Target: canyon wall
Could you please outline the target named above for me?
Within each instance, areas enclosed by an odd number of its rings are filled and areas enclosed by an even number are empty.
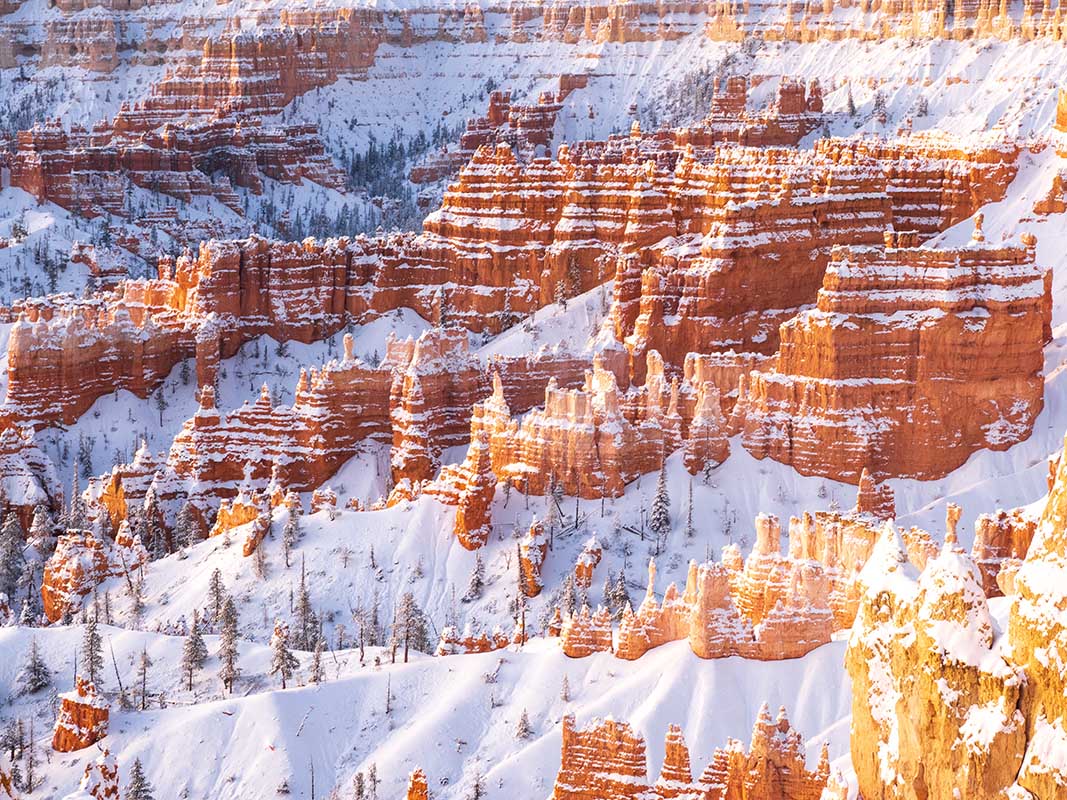
[[[781,344],[774,371],[754,371],[744,379],[730,425],[742,432],[745,448],[758,457],[772,457],[801,471],[855,482],[865,467],[877,476],[939,478],[961,465],[976,448],[1004,449],[1027,437],[1043,404],[1043,346],[1050,338],[1051,272],[1034,263],[1035,241],[1024,235],[1022,245],[993,245],[983,241],[980,226],[972,243],[960,248],[940,249],[916,247],[910,234],[886,234],[885,248],[834,248],[816,308],[798,315],[781,326]]]

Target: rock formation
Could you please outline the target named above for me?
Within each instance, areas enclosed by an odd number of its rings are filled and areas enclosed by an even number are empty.
[[[549,542],[546,536],[543,524],[535,518],[528,531],[519,544],[520,569],[523,577],[522,589],[527,597],[536,597],[543,590],[543,582],[541,576],[542,567],[547,556]]]
[[[81,608],[83,600],[106,578],[124,576],[130,581],[130,576],[135,569],[148,561],[148,555],[138,536],[131,537],[128,525],[121,526],[114,542],[106,542],[88,532],[71,530],[59,537],[55,551],[45,565],[41,588],[45,615],[52,622],[58,621],[67,612],[73,613]]]
[[[1067,547],[1064,543],[1067,467],[1061,462],[1026,556],[1012,571],[1010,607],[1006,630],[998,629],[983,590],[984,572],[952,541],[947,542],[916,582],[903,569],[903,544],[889,529],[860,577],[866,589],[845,661],[853,683],[852,756],[862,796],[887,799],[961,795],[974,798],[1021,797],[1049,800],[1062,794],[1067,772],[1058,756],[1067,738],[1062,662],[1067,648],[1067,629],[1062,619],[1067,573]]]
[[[803,737],[791,727],[783,707],[775,721],[764,704],[755,723],[748,752],[740,741],[730,740],[726,746],[715,750],[709,764],[699,778],[693,780],[688,748],[681,730],[675,725],[669,726],[666,736],[664,761],[659,778],[650,786],[644,739],[627,724],[610,720],[594,720],[584,729],[577,729],[572,714],[563,718],[561,765],[551,797],[555,800],[600,800],[702,798],[709,800],[818,800],[828,782],[830,771],[827,748],[823,746],[819,762],[814,772],[807,770]]]
[[[721,412],[717,408],[718,397],[714,387],[701,387],[697,422],[688,439],[684,437],[685,420],[679,408],[679,384],[665,380],[662,360],[651,351],[644,386],[620,393],[614,373],[604,367],[603,359],[597,356],[581,390],[560,389],[553,379],[546,386],[544,407],[528,413],[521,421],[513,420],[499,378],[495,378],[493,396],[476,408],[473,429],[487,434],[494,472],[527,494],[544,494],[553,478],[566,494],[590,498],[621,496],[626,484],[643,474],[659,470],[665,456],[685,441],[688,465],[695,471],[725,459],[728,449]]]
[[[119,800],[119,771],[117,761],[110,751],[105,747],[96,759],[87,763],[79,787],[79,791],[69,796],[65,800]]]
[[[595,612],[591,612],[588,606],[583,606],[578,612],[564,616],[560,633],[560,642],[564,653],[571,658],[581,658],[597,652],[612,651],[612,631],[610,617],[604,608],[598,607]]]
[[[108,731],[109,708],[106,700],[100,697],[94,684],[78,675],[75,682],[75,690],[60,695],[61,705],[54,729],[52,748],[58,752],[73,752],[90,746],[105,737]]]
[[[410,774],[406,796],[406,800],[429,800],[429,792],[427,780],[425,773],[421,768],[416,767]]]
[[[782,326],[779,355],[774,371],[753,371],[742,383],[731,426],[742,432],[744,445],[752,454],[789,463],[802,473],[855,481],[866,466],[874,475],[931,479],[944,476],[979,448],[1004,449],[1027,437],[1043,404],[1043,346],[1050,336],[1050,272],[1034,263],[1034,241],[1025,237],[1022,245],[992,245],[982,241],[980,219],[975,240],[962,248],[944,249],[916,247],[910,235],[886,233],[886,248],[835,248],[815,310],[803,312]]]

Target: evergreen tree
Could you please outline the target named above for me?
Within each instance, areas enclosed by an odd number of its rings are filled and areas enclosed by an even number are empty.
[[[693,483],[691,478],[688,486],[687,516],[685,530],[685,539],[692,540],[695,535],[695,530],[693,522]]]
[[[130,778],[126,789],[125,800],[154,800],[153,791],[151,785],[144,774],[142,765],[140,759],[136,758],[130,770]]]
[[[850,83],[848,87],[846,109],[848,116],[853,117],[855,116],[857,111]]]
[[[50,686],[52,682],[52,676],[51,671],[41,655],[36,638],[33,638],[24,663],[16,677],[17,694],[21,695],[32,694]]]
[[[427,630],[427,621],[424,613],[417,604],[411,592],[405,592],[402,596],[394,616],[393,631],[394,640],[403,643],[404,651],[404,663],[408,662],[409,650],[426,651],[428,647]]]
[[[50,516],[44,505],[38,505],[34,511],[29,534],[29,539],[42,558],[46,560],[54,552],[56,540],[53,531],[53,524]]]
[[[180,548],[188,548],[194,545],[198,537],[198,525],[196,519],[196,513],[191,503],[187,501],[182,506],[176,518],[174,532],[175,543]]]
[[[657,548],[666,538],[671,528],[670,511],[670,501],[667,486],[666,469],[665,463],[660,472],[650,514],[649,524],[652,531],[657,536]]]
[[[220,570],[216,567],[212,573],[209,583],[209,606],[212,622],[218,623],[221,617],[222,613],[227,597]]]
[[[319,637],[314,650],[310,670],[309,681],[318,685],[322,680],[324,675],[323,654],[324,648],[322,637]]]
[[[483,800],[485,793],[482,776],[477,770],[474,774],[471,785],[465,796],[465,800]]]
[[[577,595],[573,578],[573,573],[568,573],[563,582],[561,588],[560,602],[561,612],[567,615],[573,615],[577,608]]]
[[[467,590],[462,599],[463,602],[471,602],[480,598],[484,589],[484,565],[480,553],[476,553],[476,559]]]
[[[515,734],[517,739],[527,739],[532,735],[533,731],[529,722],[528,717],[527,710],[524,708],[517,724]]]
[[[3,526],[0,530],[0,594],[5,594],[10,599],[14,600],[24,565],[24,536],[17,517],[14,513],[9,513],[4,520]]]
[[[568,676],[564,675],[561,683],[560,698],[563,702],[569,702],[570,698],[570,690]]]
[[[149,668],[154,664],[147,652],[146,648],[143,648],[138,663],[138,675],[140,683],[141,707],[142,712],[147,709],[147,677]]]
[[[192,625],[183,645],[183,653],[181,667],[187,682],[187,688],[192,691],[195,674],[202,669],[208,656],[206,645],[199,629],[199,620],[197,614],[194,610]]]
[[[620,568],[613,585],[612,594],[613,603],[618,611],[618,616],[621,617],[627,607],[633,605],[628,590],[624,571]]]
[[[297,649],[306,650],[313,649],[317,635],[317,623],[310,600],[306,579],[305,566],[302,558],[300,583],[297,598],[297,630],[294,644]]]
[[[298,516],[291,511],[283,529],[282,540],[285,563],[287,569],[290,565],[290,557],[292,549],[301,537],[301,533],[300,529]]]
[[[276,674],[280,676],[282,689],[286,688],[288,680],[299,666],[299,661],[288,648],[288,629],[282,622],[276,621],[270,644],[272,655],[270,667],[270,674]]]
[[[83,673],[91,682],[95,683],[102,677],[104,665],[102,646],[102,638],[98,632],[96,616],[92,616],[87,620],[82,643],[82,661]]]
[[[234,683],[240,672],[238,665],[238,616],[235,604],[231,597],[226,597],[221,616],[220,645],[218,655],[220,666],[219,676],[228,692],[232,692]]]
[[[72,480],[71,496],[66,523],[66,527],[78,530],[86,530],[88,526],[87,518],[83,500],[82,501],[79,479],[78,470],[75,468]]]

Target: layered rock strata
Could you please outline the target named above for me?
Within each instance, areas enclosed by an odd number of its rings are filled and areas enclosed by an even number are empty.
[[[108,731],[109,709],[107,702],[100,695],[92,682],[78,676],[75,682],[75,690],[60,695],[60,709],[55,723],[52,747],[57,752],[72,752],[89,747],[106,736]]]
[[[816,307],[782,325],[780,351],[773,371],[755,371],[743,379],[730,425],[743,434],[744,447],[759,458],[772,457],[801,471],[854,482],[866,466],[874,475],[931,479],[944,476],[979,448],[1002,450],[1027,437],[1043,404],[1043,346],[1050,339],[1051,272],[1035,263],[1035,240],[1025,236],[1022,245],[993,245],[982,241],[980,228],[969,245],[950,249],[918,248],[907,234],[887,234],[885,248],[835,248]]]
[[[693,778],[689,751],[681,730],[675,724],[668,727],[665,743],[665,755],[660,775],[654,784],[649,779],[645,740],[626,723],[597,719],[584,728],[578,729],[572,714],[563,718],[561,765],[551,796],[554,800],[622,800],[644,798],[659,800],[700,797],[710,800],[818,800],[829,778],[830,770],[827,747],[823,746],[818,764],[813,771],[807,769],[803,737],[791,727],[783,707],[775,720],[765,704],[759,711],[748,749],[738,740],[730,740],[725,747],[716,748],[708,765],[699,777]]]

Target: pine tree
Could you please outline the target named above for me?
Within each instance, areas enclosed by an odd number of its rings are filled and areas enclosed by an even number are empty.
[[[282,540],[285,563],[286,568],[290,567],[290,557],[292,549],[301,537],[301,533],[300,529],[298,516],[291,511],[286,522],[283,531]]]
[[[187,689],[192,691],[195,674],[203,668],[208,655],[206,645],[199,629],[199,620],[197,614],[194,610],[192,625],[183,645],[182,670],[187,682]]]
[[[14,513],[9,513],[4,520],[3,526],[0,530],[0,594],[5,594],[12,600],[15,596],[23,570],[24,562],[24,536],[17,517]]]
[[[323,653],[324,648],[322,637],[319,637],[314,650],[310,670],[309,681],[315,684],[319,684],[322,680],[324,676]]]
[[[126,789],[125,800],[154,800],[152,788],[143,771],[143,767],[139,758],[136,758],[130,770],[130,778]]]
[[[82,499],[77,468],[75,468],[72,480],[71,496],[67,518],[66,527],[78,530],[85,530],[88,526],[84,503]]]
[[[563,582],[561,588],[560,602],[561,612],[567,615],[573,615],[577,608],[577,595],[573,578],[573,573],[568,573]]]
[[[560,698],[563,702],[570,702],[570,690],[568,677],[564,675],[561,683]]]
[[[465,800],[483,800],[485,793],[482,776],[480,772],[476,771],[473,776],[472,783],[465,796]]]
[[[180,548],[188,548],[194,545],[198,537],[198,528],[195,510],[191,503],[187,501],[182,506],[176,518],[174,532],[175,543]]]
[[[212,623],[218,623],[219,622],[227,597],[220,570],[216,567],[212,573],[209,583],[209,593],[208,597]]]
[[[852,92],[851,85],[849,84],[848,88],[846,108],[848,116],[853,117],[855,116],[857,111]]]
[[[621,567],[614,582],[612,593],[613,602],[618,612],[619,618],[623,614],[628,606],[632,606],[632,603],[627,586],[625,575]]]
[[[288,680],[299,666],[299,661],[288,648],[288,628],[280,621],[276,621],[270,644],[272,655],[270,667],[270,674],[276,674],[280,676],[282,689],[286,688]]]
[[[302,558],[300,582],[297,598],[297,633],[295,638],[294,645],[297,649],[304,650],[313,649],[317,632],[317,626],[307,587],[304,561]]]
[[[56,540],[53,531],[52,519],[44,505],[38,505],[34,511],[29,534],[29,540],[38,551],[42,558],[46,560],[54,552]]]
[[[234,683],[240,672],[237,662],[239,653],[238,648],[238,616],[235,604],[231,597],[226,597],[221,615],[220,643],[218,657],[220,664],[219,676],[228,692],[232,692]]]
[[[476,559],[467,590],[462,599],[463,602],[471,602],[480,598],[484,589],[484,565],[480,553],[476,553]]]
[[[657,550],[660,543],[664,541],[669,533],[671,524],[670,517],[670,501],[667,488],[666,469],[665,463],[660,472],[650,514],[649,524],[652,531],[657,536]]]
[[[36,637],[31,639],[31,644],[25,662],[16,677],[17,694],[21,695],[32,694],[50,686],[52,682],[51,671],[41,655]]]
[[[147,653],[146,648],[143,648],[138,663],[138,677],[140,682],[141,708],[143,712],[147,707],[147,678],[149,669],[154,663]]]
[[[410,649],[421,651],[428,649],[427,634],[427,623],[425,615],[416,603],[412,592],[405,592],[402,596],[394,616],[393,629],[393,636],[395,641],[403,643],[404,651],[404,663],[408,662]]]
[[[687,517],[685,529],[685,539],[692,540],[695,535],[695,530],[693,522],[693,482],[690,478],[688,490],[687,511]]]
[[[361,771],[356,773],[353,780],[353,794],[354,800],[366,800],[365,778],[363,772]]]
[[[98,631],[96,618],[94,616],[89,618],[86,624],[82,644],[82,655],[83,673],[94,684],[102,677],[104,665],[102,649],[102,639]]]
[[[533,731],[529,722],[527,711],[524,707],[516,728],[515,733],[517,739],[527,739],[532,735]]]

